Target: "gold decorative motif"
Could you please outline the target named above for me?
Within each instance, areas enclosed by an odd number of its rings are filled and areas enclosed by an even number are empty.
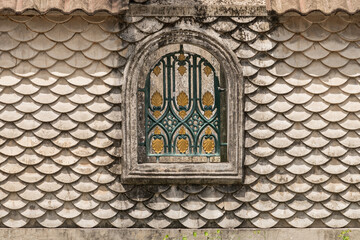
[[[208,137],[209,138],[205,138],[205,140],[203,142],[203,147],[204,151],[208,154],[212,152],[213,152],[215,145],[214,140],[212,138]],[[211,128],[209,127],[207,127],[205,131],[205,135],[209,136],[210,135],[212,134]]]
[[[208,76],[212,73],[212,69],[208,66],[207,65],[204,69],[204,73]]]
[[[205,131],[206,136],[207,135],[211,135],[212,131],[211,131],[210,127],[207,127]]]
[[[179,106],[184,106],[188,105],[189,101],[187,94],[183,91],[181,91],[178,96],[177,98],[177,102]]]
[[[203,95],[202,101],[203,105],[209,107],[213,105],[214,103],[214,98],[212,94],[208,91]],[[205,109],[204,114],[206,118],[210,118],[212,115],[212,110],[206,110]]]
[[[210,110],[206,110],[205,109],[204,114],[206,118],[210,118],[212,115],[212,111]],[[155,115],[155,114],[154,113],[154,115]]]
[[[160,107],[162,104],[163,99],[162,98],[161,94],[157,91],[152,95],[151,100],[151,104],[156,107]]]
[[[207,140],[206,138],[203,142],[203,147],[204,151],[208,154],[212,152],[213,152],[215,145],[214,140],[209,138]]]
[[[187,114],[185,110],[181,110],[179,113],[179,115],[183,120]]]
[[[202,101],[203,103],[203,105],[208,106],[210,106],[214,104],[214,98],[212,94],[208,91],[203,95]]]
[[[180,153],[185,153],[187,151],[189,144],[187,139],[179,139],[177,143],[177,147]]]
[[[179,131],[179,134],[183,135],[186,134],[186,131],[184,127],[182,126]]]
[[[178,58],[179,61],[184,61],[186,59],[184,54],[180,54]]]
[[[152,142],[152,148],[154,151],[154,152],[158,154],[162,152],[164,145],[164,144],[162,139],[154,139]]]
[[[157,91],[152,95],[151,100],[151,104],[156,107],[160,107],[162,104],[163,99],[162,98],[161,94]],[[153,113],[154,117],[156,118],[160,117],[161,113],[159,110],[155,110]]]
[[[177,141],[177,147],[180,153],[185,153],[187,150],[189,146],[189,143],[187,139],[186,138],[182,138]],[[179,131],[179,134],[182,135],[186,134],[186,131],[184,127],[182,126]]]
[[[177,102],[179,106],[185,107],[189,103],[189,99],[187,95],[183,90],[177,97]],[[182,119],[183,118],[186,116],[186,112],[185,110],[181,110],[179,113],[179,115]]]
[[[161,131],[159,127],[155,127],[154,132],[155,135],[160,135],[161,133]]]
[[[153,72],[157,77],[161,72],[161,68],[158,66],[156,66],[153,71]]]
[[[186,67],[182,66],[179,66],[178,69],[179,72],[182,77],[186,72],[187,68],[186,70]]]
[[[152,148],[154,152],[158,154],[162,152],[164,145],[164,143],[162,139],[157,138],[152,141]],[[160,135],[161,133],[161,131],[159,127],[155,127],[154,131],[154,135]]]
[[[159,118],[161,116],[161,112],[157,110],[153,112],[153,114],[155,118]]]

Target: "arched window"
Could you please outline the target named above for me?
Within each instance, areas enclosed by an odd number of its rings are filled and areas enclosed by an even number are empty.
[[[122,182],[135,184],[148,183],[233,183],[242,181],[243,135],[243,109],[241,68],[235,55],[228,47],[224,46],[215,32],[207,31],[207,33],[178,28],[161,32],[146,39],[136,46],[133,57],[129,60],[125,73],[125,82],[123,86],[124,98],[121,104],[123,111],[122,174]]]
[[[225,86],[220,86],[219,75],[220,69],[216,69],[208,60],[197,54],[190,52],[185,52],[182,44],[178,51],[169,53],[163,56],[150,70],[147,76],[144,90],[145,94],[145,143],[147,156],[158,162],[176,161],[185,162],[217,162],[226,160],[220,158],[221,149],[226,151],[226,135],[219,132],[226,130],[221,122],[226,122],[226,114],[221,114],[221,109],[226,109],[226,102],[221,100],[220,96],[221,92],[225,94]]]

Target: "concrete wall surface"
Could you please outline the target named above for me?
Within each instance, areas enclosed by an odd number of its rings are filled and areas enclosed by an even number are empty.
[[[117,239],[126,240],[163,240],[164,238],[168,240],[305,240],[335,240],[342,239],[338,235],[345,231],[350,231],[348,234],[351,240],[355,240],[360,239],[360,229],[332,229],[320,228],[304,229],[276,228],[263,230],[253,229],[231,229],[223,230],[209,229],[195,230],[189,229],[185,230],[167,229],[160,230],[150,229],[115,229],[111,228],[85,229],[76,229],[62,228],[54,229],[34,228],[10,229],[2,228],[0,231],[0,239],[5,240],[9,239],[14,240],[84,240],[113,240]],[[167,234],[169,237],[165,238]]]

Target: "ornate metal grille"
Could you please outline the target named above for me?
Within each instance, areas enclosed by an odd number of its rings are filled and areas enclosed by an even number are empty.
[[[220,119],[219,108],[220,104],[219,91],[219,81],[214,68],[207,60],[196,54],[184,52],[181,45],[180,51],[164,55],[150,71],[146,79],[145,92],[145,143],[148,156],[154,156],[158,161],[161,156],[205,156],[209,158],[220,155]]]

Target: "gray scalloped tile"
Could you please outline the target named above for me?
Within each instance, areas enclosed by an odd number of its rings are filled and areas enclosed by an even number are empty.
[[[153,197],[146,202],[145,203],[146,206],[151,209],[155,211],[161,211],[167,209],[171,204],[170,202],[164,199],[164,198],[157,194],[156,193]],[[189,201],[188,199],[187,201]]]
[[[82,194],[81,196],[74,201],[73,202],[74,206],[79,209],[82,210],[91,210],[99,206],[100,202],[94,199],[88,194]]]
[[[291,74],[283,77],[284,80],[289,84],[293,86],[304,86],[311,82],[313,78],[303,72],[301,69],[295,69]]]
[[[249,30],[245,28],[241,28],[237,30],[230,36],[236,40],[243,42],[249,42],[249,43],[255,39],[257,35],[252,31]],[[251,49],[254,49],[256,51],[252,46]]]
[[[289,207],[299,212],[302,211],[304,211],[308,209],[313,206],[314,203],[306,198],[305,198],[304,194],[296,194],[296,196],[288,203],[287,204]]]
[[[287,223],[288,223],[292,226],[298,228],[304,228],[309,226],[315,221],[311,217],[302,212],[297,212],[295,215],[288,219],[286,219]]]
[[[96,208],[90,211],[94,216],[98,218],[103,220],[112,218],[113,217],[117,214],[117,210],[110,207],[111,206],[107,203],[103,202],[104,203],[98,204],[100,205]]]
[[[322,183],[326,181],[330,178],[331,175],[322,170],[320,167],[314,166],[313,165],[312,169],[305,174],[303,176],[305,180],[311,183],[317,184]]]
[[[8,215],[1,219],[3,224],[8,227],[13,228],[17,228],[25,226],[28,223],[29,219],[26,219],[28,218],[22,216],[21,214],[16,211],[11,211]]]
[[[289,30],[289,31],[298,33],[299,32],[303,32],[310,27],[312,23],[305,18],[304,18],[297,16],[293,16],[289,17],[285,17],[282,19],[284,27]]]
[[[345,227],[348,223],[349,225],[350,220],[343,215],[339,213],[335,212],[331,214],[333,215],[326,218],[322,219],[323,223],[327,226],[333,228],[340,228]]]
[[[243,220],[236,217],[233,212],[226,212],[222,218],[216,220],[216,223],[222,228],[235,228],[242,224]]]
[[[87,40],[84,38],[79,34],[75,34],[72,38],[67,41],[66,40],[63,44],[68,48],[71,50],[76,51],[82,51],[89,48],[92,44],[92,42]]]
[[[43,208],[47,210],[55,210],[62,206],[64,202],[55,197],[52,193],[47,193],[41,200],[37,202],[38,205]]]
[[[91,180],[99,184],[108,184],[116,179],[116,175],[115,177],[109,170],[104,168],[105,167],[98,167],[98,170],[89,176]]]
[[[349,206],[350,204],[350,202],[348,202],[340,197],[339,195],[332,195],[328,200],[322,203],[325,207],[333,211],[339,211],[343,210]],[[333,212],[332,214],[334,214]]]
[[[268,196],[275,201],[282,202],[287,202],[291,200],[295,197],[296,194],[293,192],[287,189],[285,186],[281,185],[272,191],[273,192],[268,193]]]
[[[57,24],[56,26],[49,31],[45,33],[45,36],[51,40],[58,42],[64,42],[68,40],[72,37],[73,37],[74,33],[66,29],[63,24]]]
[[[152,215],[153,213],[153,211],[152,211],[145,206],[142,202],[138,202],[132,209],[128,210],[128,214],[132,217],[136,219],[146,219]]]
[[[19,174],[18,173],[18,178],[22,181],[26,183],[35,183],[41,181],[45,176],[45,175],[38,172],[34,167],[30,166],[26,168],[25,171],[24,171]]]
[[[237,27],[237,24],[232,21],[230,20],[232,19],[221,19],[220,17],[220,19],[211,25],[211,26],[215,31],[222,32],[229,32],[233,30]]]
[[[30,202],[30,203],[26,205],[23,209],[19,210],[19,213],[23,216],[30,219],[35,219],[39,218],[45,214],[46,214],[47,211],[41,208],[34,202]]]
[[[76,33],[85,31],[89,26],[89,23],[79,16],[72,16],[71,19],[70,19],[63,24],[65,28],[67,28],[69,31],[76,32]]]
[[[60,199],[60,200],[67,201],[72,201],[80,197],[81,195],[81,193],[75,190],[72,186],[68,184],[64,184],[64,186],[59,190],[55,193],[56,197]]]
[[[297,212],[287,206],[286,204],[282,203],[280,203],[275,209],[269,212],[270,214],[276,218],[281,219],[286,219],[291,218]]]
[[[194,195],[190,195],[185,201],[181,203],[181,206],[190,211],[198,211],[204,207],[206,206],[206,202],[201,200],[198,196]]]
[[[237,56],[238,57],[244,59],[252,58],[252,57],[256,55],[257,51],[249,47],[248,44],[244,43],[242,43],[241,47],[238,48],[235,52]]]
[[[87,228],[91,228],[97,226],[101,221],[101,220],[97,218],[88,211],[82,211],[81,215],[77,216],[78,217],[73,218],[74,223],[80,227]]]
[[[348,166],[345,165],[339,161],[335,158],[333,158],[324,165],[320,167],[326,172],[333,175],[338,175],[348,170]]]
[[[40,190],[33,184],[29,184],[26,188],[19,192],[18,193],[19,196],[25,200],[33,202],[37,202],[36,201],[41,199],[45,194],[46,193]]]
[[[279,219],[277,219],[271,216],[270,214],[266,213],[261,213],[255,218],[250,220],[252,224],[259,228],[269,228],[273,227],[278,223]]]
[[[182,225],[188,228],[200,228],[204,226],[207,222],[204,218],[200,217],[197,213],[193,212],[184,218],[179,220]]]
[[[69,202],[65,202],[63,205],[63,206],[56,210],[56,214],[65,219],[72,219],[80,215],[82,211],[76,208],[73,204]]]
[[[351,203],[348,208],[344,209],[346,210],[341,211],[341,214],[348,218],[353,219],[358,219],[360,216],[360,208],[359,204],[355,203]]]
[[[302,36],[311,41],[317,42],[325,40],[331,33],[332,32],[329,32],[323,28],[318,24],[312,24],[307,30],[301,33]]]
[[[251,206],[250,204],[246,203],[242,205],[238,210],[234,211],[234,214],[241,219],[252,219],[258,216],[260,213],[252,207]]]
[[[225,212],[225,211],[220,209],[215,205],[217,204],[212,203],[208,203],[205,207],[198,211],[199,215],[206,219],[210,220],[214,220],[219,218],[222,217]]]
[[[182,201],[188,197],[189,195],[181,190],[178,186],[173,185],[170,189],[162,193],[161,194],[162,197],[169,201],[174,202],[178,202]]]
[[[328,209],[323,206],[323,205],[319,203],[315,203],[311,208],[305,211],[305,213],[309,216],[314,219],[320,219],[325,218],[331,215],[332,212]]]
[[[160,229],[168,227],[173,221],[170,219],[164,216],[165,215],[160,212],[156,212],[152,217],[147,220],[147,225],[153,228]]]
[[[113,225],[113,226],[119,228],[123,228],[132,227],[136,222],[135,220],[130,217],[125,213],[123,212],[119,212],[118,214],[108,221]]]
[[[348,59],[358,59],[360,57],[360,53],[357,51],[358,45],[354,44],[356,43],[351,43],[343,50],[338,52],[340,55]],[[343,37],[342,33],[339,34]],[[359,36],[355,37],[358,38],[358,37]]]
[[[49,21],[56,23],[64,23],[70,20],[71,18],[71,16],[61,15],[45,15],[44,17]],[[27,20],[24,20],[24,22],[29,21],[29,19],[25,19]],[[13,20],[16,21],[17,21],[17,19]]]
[[[178,220],[183,218],[187,216],[189,212],[185,209],[178,203],[171,203],[170,206],[163,211],[163,214],[169,218],[174,220]],[[210,216],[212,213],[217,214],[211,211],[212,210],[216,210],[213,208],[211,208],[209,213],[208,213],[204,215],[208,215],[207,214]],[[200,213],[200,215],[204,217],[204,216]],[[204,218],[208,219],[210,218],[206,218],[206,217]]]

